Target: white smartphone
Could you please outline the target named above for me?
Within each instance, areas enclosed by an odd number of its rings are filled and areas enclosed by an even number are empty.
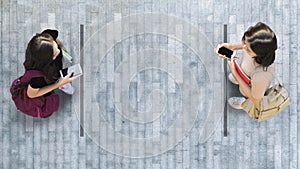
[[[68,75],[69,73],[73,71],[73,73],[71,77],[74,76],[82,74],[82,69],[80,65],[81,64],[76,64],[74,65],[73,65],[67,68],[60,70],[60,73],[61,77],[64,77]]]

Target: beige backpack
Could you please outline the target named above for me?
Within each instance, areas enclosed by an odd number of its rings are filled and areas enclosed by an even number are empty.
[[[276,79],[277,83],[266,91],[265,95],[258,104],[254,104],[249,98],[242,104],[243,110],[247,112],[250,117],[261,122],[269,119],[275,116],[281,112],[287,107],[290,105],[290,99],[288,95],[288,92],[279,81],[275,73],[271,72]],[[262,66],[258,67],[252,72],[251,76],[257,72],[262,71],[264,71],[263,70]]]

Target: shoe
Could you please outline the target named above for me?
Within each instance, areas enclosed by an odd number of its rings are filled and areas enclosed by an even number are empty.
[[[242,109],[242,103],[247,100],[243,97],[232,97],[228,99],[228,103],[232,108],[237,109]]]
[[[59,87],[59,89],[66,93],[66,94],[73,95],[75,91],[75,89],[72,85],[71,83],[68,83],[64,85]]]
[[[236,80],[232,74],[231,72],[228,76],[229,81],[234,84],[238,85],[239,84]]]

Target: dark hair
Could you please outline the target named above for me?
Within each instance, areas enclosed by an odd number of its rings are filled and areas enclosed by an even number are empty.
[[[252,50],[256,55],[254,58],[256,62],[266,68],[273,63],[274,63],[275,57],[275,52],[277,48],[277,39],[275,34],[270,27],[265,24],[261,22],[259,22],[254,26],[250,27],[244,34],[242,40],[247,42],[249,43]]]
[[[50,64],[53,62],[53,44],[54,40],[51,35],[50,35],[46,33],[42,33],[40,34],[36,34],[29,42],[27,46],[25,57],[25,60],[23,64],[25,68],[25,70],[28,70],[33,69],[42,71],[47,77],[50,81],[54,80],[58,80],[55,78],[56,69],[54,64]]]

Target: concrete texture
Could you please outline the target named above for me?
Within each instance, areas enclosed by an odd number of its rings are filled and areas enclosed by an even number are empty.
[[[237,1],[205,0],[78,0],[49,1],[27,0],[1,0],[0,35],[1,42],[0,55],[1,114],[0,123],[0,168],[7,169],[55,169],[84,169],[95,168],[108,169],[117,168],[140,169],[144,168],[163,169],[203,169],[207,168],[218,169],[250,168],[257,169],[300,168],[299,141],[299,94],[300,70],[299,43],[300,39],[298,23],[300,18],[299,1],[267,0],[254,1],[244,0]],[[223,41],[223,25],[228,24],[228,42],[239,41],[244,31],[259,20],[266,23],[276,32],[279,47],[275,63],[278,76],[290,93],[291,105],[281,114],[265,122],[259,123],[251,119],[243,112],[228,108],[228,137],[223,136],[223,111],[218,110],[224,106],[224,91],[223,62],[212,53],[213,47]],[[74,62],[80,62],[84,70],[84,76],[74,82],[77,91],[72,97],[57,91],[61,97],[61,109],[48,119],[33,119],[18,112],[10,98],[9,87],[12,80],[23,74],[24,69],[22,65],[26,46],[31,37],[46,28],[54,28],[60,31],[59,36],[74,58]],[[228,97],[238,95],[238,87],[228,84]],[[84,29],[84,50],[80,50],[80,24]],[[85,132],[80,138],[80,124]]]

